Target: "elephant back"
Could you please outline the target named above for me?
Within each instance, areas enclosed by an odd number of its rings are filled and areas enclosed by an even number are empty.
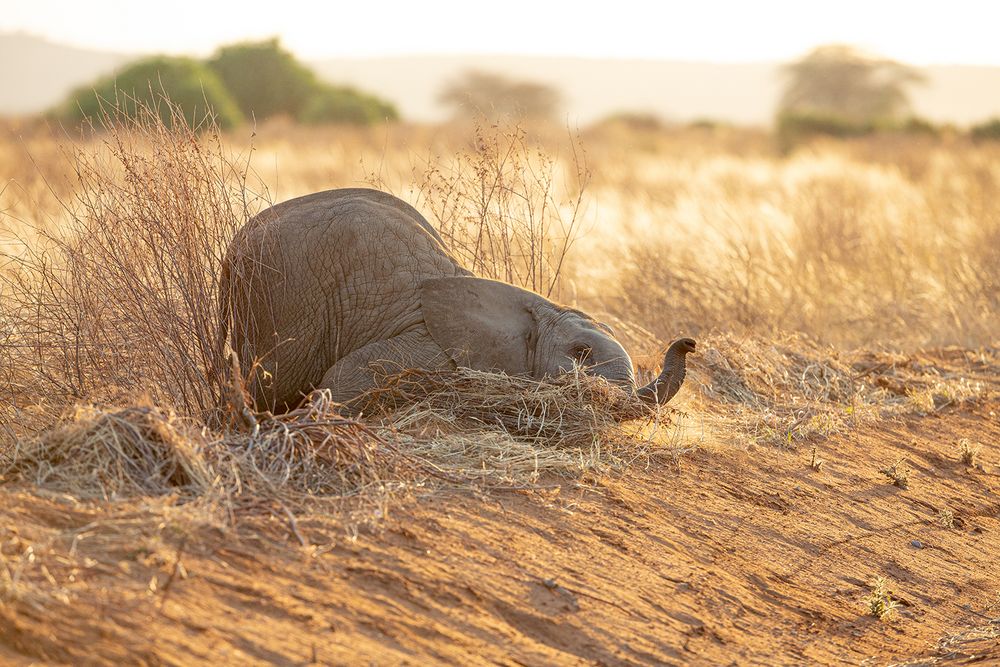
[[[316,193],[278,204],[252,218],[231,245],[227,262],[232,321],[231,342],[244,369],[256,366],[260,371],[249,385],[258,407],[281,410],[294,404],[342,357],[372,342],[389,339],[422,326],[418,288],[426,279],[469,274],[447,252],[439,234],[412,206],[391,195],[371,189],[353,188]]]

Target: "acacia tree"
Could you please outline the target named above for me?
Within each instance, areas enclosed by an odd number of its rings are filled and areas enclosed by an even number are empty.
[[[552,87],[541,83],[514,80],[497,74],[478,71],[468,71],[446,85],[437,97],[440,103],[452,107],[458,116],[484,116],[491,119],[508,118],[549,119],[554,115],[561,97],[558,91]]]
[[[923,76],[912,68],[897,62],[864,53],[852,47],[843,45],[829,45],[818,47],[799,60],[785,67],[788,81],[780,103],[781,113],[813,113],[836,116],[855,121],[871,122],[876,120],[898,118],[908,113],[910,108],[907,88],[923,81]]]

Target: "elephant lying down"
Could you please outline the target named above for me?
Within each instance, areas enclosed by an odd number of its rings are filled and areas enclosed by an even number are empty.
[[[666,403],[676,394],[685,377],[685,355],[695,349],[695,341],[686,338],[673,342],[666,354],[661,375],[649,385],[636,388],[632,361],[609,327],[584,313],[549,301],[536,293],[501,282],[475,277],[450,256],[436,230],[411,206],[390,194],[361,188],[324,191],[281,203],[252,218],[231,243],[221,274],[222,341],[228,337],[244,371],[257,364],[249,390],[258,410],[288,411],[314,388],[330,389],[335,400],[347,403],[374,385],[376,373],[400,368],[453,368],[463,366],[542,378],[571,370],[575,362],[651,402]]]

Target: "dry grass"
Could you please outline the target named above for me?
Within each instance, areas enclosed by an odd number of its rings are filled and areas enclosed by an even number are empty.
[[[767,338],[713,334],[700,342],[700,393],[715,404],[722,404],[722,421],[729,431],[759,444],[791,446],[803,441],[816,441],[883,418],[912,413],[934,412],[949,407],[974,404],[996,392],[996,378],[1000,370],[1000,355],[994,350],[979,353],[957,350],[937,354],[953,358],[950,362],[915,354],[851,352],[817,344],[800,335],[777,335]],[[970,364],[978,366],[980,374],[970,372]]]
[[[471,146],[449,147],[447,155],[434,154],[411,165],[411,183],[402,187],[405,197],[426,215],[440,233],[452,255],[478,276],[515,284],[555,299],[561,298],[563,273],[579,235],[588,200],[586,191],[591,175],[579,138],[569,133],[565,148],[569,156],[563,160],[550,152],[551,148],[531,139],[523,126],[483,122],[472,127]],[[372,172],[366,177],[371,186],[390,191],[397,190],[382,173]]]
[[[299,409],[285,415],[254,417],[247,428],[217,430],[150,404],[115,409],[78,408],[34,438],[18,442],[0,458],[0,480],[26,482],[76,497],[114,500],[137,496],[169,496],[180,502],[207,500],[225,505],[226,511],[272,499],[294,508],[313,498],[347,498],[373,489],[383,496],[388,488],[424,483],[435,476],[451,483],[521,484],[536,481],[542,474],[570,474],[621,467],[655,444],[655,431],[670,423],[665,414],[601,379],[578,372],[548,383],[464,369],[452,372],[407,371],[390,377],[366,398],[367,423],[343,417],[327,392],[314,392]]]
[[[387,479],[404,480],[419,467],[411,462],[408,472],[403,470],[404,461],[395,447],[363,424],[341,416],[327,394],[316,393],[303,408],[282,416],[263,419],[246,430],[217,431],[153,405],[132,406],[119,409],[78,408],[35,438],[20,442],[0,459],[0,476],[4,481],[21,480],[81,498],[113,499],[140,495],[155,496],[173,495],[183,501],[209,497],[237,504],[270,498],[290,502],[313,496],[343,497],[357,494],[367,488],[383,484]]]
[[[268,202],[330,187],[376,183],[408,199],[429,216],[459,259],[480,273],[551,294],[609,320],[633,354],[655,353],[676,334],[699,333],[700,350],[684,393],[717,422],[725,439],[784,446],[817,441],[887,415],[935,411],[981,399],[998,367],[992,332],[998,330],[1000,230],[991,205],[1000,191],[995,148],[947,144],[873,147],[863,142],[815,147],[786,159],[773,154],[764,137],[751,132],[593,131],[579,137],[493,126],[447,132],[405,126],[386,131],[307,130],[276,123],[259,128],[255,140],[163,124],[151,114],[132,123],[109,111],[105,129],[68,144],[37,128],[6,128],[0,139],[0,235],[0,450],[9,476],[105,498],[131,494],[339,496],[397,479],[521,483],[544,475],[624,465],[678,436],[624,394],[576,375],[548,385],[471,372],[394,375],[368,407],[376,434],[353,422],[333,422],[336,409],[318,397],[304,413],[278,419],[241,415],[240,387],[218,362],[218,276],[222,254],[238,226]],[[948,366],[913,355],[885,351],[934,342],[982,346]],[[848,353],[843,346],[873,343],[876,349]],[[31,160],[12,137],[23,132]]]
[[[608,310],[639,322],[662,338],[680,330],[695,336],[714,329],[767,334],[795,330],[836,346],[907,346],[951,344],[974,346],[993,343],[1000,324],[1000,225],[990,210],[1000,191],[996,148],[943,143],[923,147],[887,146],[878,160],[865,143],[824,145],[781,159],[764,154],[741,156],[710,144],[686,154],[618,155],[629,170],[606,170],[601,147],[589,147],[595,171],[603,175],[590,191],[603,210],[619,211],[618,219],[607,227],[607,235],[621,234],[615,275],[623,301],[609,300],[607,293],[594,295]]]
[[[66,146],[63,161],[73,174],[73,195],[58,198],[64,212],[55,220],[15,220],[7,226],[7,250],[0,255],[3,360],[10,372],[0,390],[3,402],[11,407],[3,417],[7,430],[19,431],[44,424],[79,402],[123,403],[144,394],[193,416],[208,417],[216,409],[228,381],[215,362],[220,347],[217,302],[219,264],[228,242],[260,203],[261,194],[249,182],[248,154],[234,156],[211,126],[198,132],[184,125],[179,112],[173,124],[165,125],[152,109],[142,109],[138,120],[127,119],[112,107],[103,117],[103,131],[87,142]]]
[[[669,426],[668,414],[664,408],[653,408],[603,379],[589,376],[579,371],[546,382],[466,369],[451,371],[407,371],[387,377],[366,398],[365,412],[389,428],[405,450],[461,479],[475,479],[491,483],[521,483],[535,480],[544,473],[574,473],[619,467],[637,457],[656,442],[657,431]]]

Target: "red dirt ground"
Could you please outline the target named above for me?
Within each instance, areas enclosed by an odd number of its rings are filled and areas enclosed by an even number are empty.
[[[9,573],[20,571],[22,587],[5,595],[0,567],[0,662],[195,664],[428,664],[814,664],[966,664],[1000,664],[1000,405],[993,399],[970,407],[874,424],[822,442],[818,454],[827,461],[818,472],[809,466],[810,449],[702,447],[674,462],[658,461],[643,469],[528,491],[436,491],[394,509],[377,532],[364,531],[351,540],[334,518],[299,517],[296,529],[307,545],[303,547],[279,512],[242,519],[235,530],[202,527],[186,537],[157,505],[130,501],[114,509],[20,487],[0,487],[0,542]],[[864,600],[876,576],[884,576],[900,608],[884,622],[868,615]],[[879,469],[904,457],[911,470],[908,489],[893,487]],[[957,460],[958,438],[981,444],[977,468]],[[954,513],[951,528],[939,515],[944,509]],[[27,581],[50,594],[35,596]]]

